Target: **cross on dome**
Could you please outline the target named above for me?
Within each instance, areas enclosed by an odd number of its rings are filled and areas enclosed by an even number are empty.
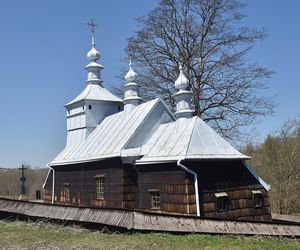
[[[98,25],[95,23],[93,19],[91,19],[91,21],[86,24],[90,27],[91,27],[92,37],[92,46],[91,50],[87,53],[87,57],[91,62],[95,62],[100,59],[100,54],[95,47],[95,29]]]
[[[92,37],[92,44],[94,47],[95,43],[94,35],[95,31],[95,28],[99,26],[93,21],[95,20],[91,19],[91,21],[86,24],[91,27]]]
[[[97,62],[100,58],[100,54],[98,50],[96,49],[95,44],[95,39],[94,32],[95,34],[95,29],[97,26],[93,19],[90,19],[92,20],[86,24],[90,27],[91,27],[92,37],[92,48],[88,51],[87,55],[87,59],[91,62],[84,68],[86,69],[88,73],[88,77],[87,82],[89,84],[98,84],[101,86],[102,81],[101,78],[101,71],[103,68],[103,66]]]
[[[95,27],[99,26],[93,21],[95,20],[91,19],[91,21],[86,24],[91,27],[91,32],[94,33],[95,31]]]

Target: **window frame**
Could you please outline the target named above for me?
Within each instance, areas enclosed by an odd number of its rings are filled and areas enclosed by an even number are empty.
[[[104,200],[105,198],[105,176],[104,174],[100,174],[95,176],[96,192],[96,199],[99,200]]]
[[[228,194],[224,192],[219,192],[221,193],[215,193],[215,199],[216,197],[215,206],[216,211],[220,212],[227,211],[228,209],[229,203]]]
[[[262,192],[259,190],[252,190],[251,193],[252,191],[252,196],[253,204],[254,208],[262,208],[263,206],[263,199]],[[257,202],[258,200],[258,204]]]
[[[148,191],[150,196],[151,202],[151,209],[158,210],[162,209],[161,208],[161,202],[160,193],[159,189],[149,189]]]

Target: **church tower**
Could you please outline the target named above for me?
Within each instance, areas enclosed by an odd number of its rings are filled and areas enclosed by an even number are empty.
[[[92,48],[87,54],[87,58],[90,62],[85,68],[87,72],[87,85],[80,95],[70,102],[65,105],[67,112],[67,147],[77,144],[85,140],[100,122],[107,116],[119,112],[123,107],[122,100],[114,95],[102,86],[101,71],[104,67],[97,62],[100,58],[100,54],[95,46],[95,38],[94,33],[96,25],[92,20],[88,25],[91,26],[92,36]]]

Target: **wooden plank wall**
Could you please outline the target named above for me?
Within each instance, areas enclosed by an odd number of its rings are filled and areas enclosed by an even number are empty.
[[[83,205],[112,208],[121,208],[123,205],[123,187],[124,171],[120,162],[115,160],[110,160],[104,161],[86,164],[79,164],[71,166],[63,166],[57,167],[55,174],[55,203],[60,204]],[[96,197],[96,179],[94,178],[98,175],[104,175],[105,181],[105,196],[104,200],[98,199]],[[45,201],[50,202],[51,200],[52,176],[49,176],[45,190]],[[66,201],[64,194],[64,184],[70,184],[70,202]]]
[[[198,173],[198,178],[200,195],[201,211],[201,216],[208,217],[228,219],[240,219],[262,221],[271,221],[270,205],[267,191],[263,187],[244,166],[241,162],[228,162],[201,162],[187,163],[187,165]],[[228,210],[220,212],[216,210],[216,200],[215,193],[219,192],[226,192],[228,195]],[[263,206],[259,208],[255,208],[253,202],[252,190],[259,190],[262,192],[263,200]]]
[[[148,190],[159,190],[160,192],[160,210],[164,212],[168,212],[184,214],[196,214],[196,206],[194,189],[194,185],[187,176],[185,172],[177,167],[176,164],[163,164],[159,165],[149,165],[140,167],[138,171],[139,172],[138,176],[139,176],[137,188],[138,189],[136,197],[136,208],[146,210],[158,210],[151,208],[151,196]]]
[[[131,209],[137,208],[135,206],[136,201],[135,200],[137,189],[137,173],[133,166],[133,165],[126,164],[122,166],[123,170],[123,197],[122,208],[126,208]]]
[[[64,183],[70,183],[71,200],[68,204],[115,208],[139,209],[148,211],[152,211],[151,204],[151,196],[148,190],[160,190],[160,209],[153,209],[157,212],[164,212],[194,215],[196,214],[196,205],[194,185],[194,179],[192,175],[187,173],[178,167],[175,163],[138,166],[137,172],[132,165],[122,165],[121,160],[108,160],[99,162],[59,167],[56,172],[56,182],[55,199],[57,203],[66,204],[63,189]],[[263,221],[270,221],[271,217],[269,200],[267,192],[244,166],[239,161],[225,161],[221,162],[211,161],[209,162],[199,161],[197,162],[182,162],[188,167],[198,173],[198,178],[200,197],[200,208],[202,217],[230,219],[241,219]],[[95,176],[99,174],[105,174],[105,200],[96,200],[96,187]],[[229,200],[228,210],[220,212],[216,210],[216,200],[215,193],[220,192],[227,192]],[[261,190],[263,198],[263,206],[260,208],[255,208],[253,204],[252,190]],[[45,190],[45,201],[51,202],[52,175],[50,173]]]

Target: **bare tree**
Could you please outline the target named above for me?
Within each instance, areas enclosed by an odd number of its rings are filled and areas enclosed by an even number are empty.
[[[267,87],[266,83],[272,72],[262,67],[248,62],[246,56],[255,42],[265,37],[264,31],[253,30],[241,25],[242,15],[240,11],[245,6],[237,0],[161,0],[158,6],[145,16],[137,19],[142,27],[129,38],[126,53],[134,62],[139,75],[139,83],[141,87],[141,94],[145,100],[155,97],[160,96],[173,108],[174,102],[172,95],[176,92],[174,82],[178,75],[179,64],[183,65],[185,72],[191,83],[190,87],[193,94],[193,102],[196,114],[207,122],[224,136],[230,139],[236,139],[242,128],[255,122],[258,117],[272,113],[274,104],[271,98],[262,95],[260,91]]]

